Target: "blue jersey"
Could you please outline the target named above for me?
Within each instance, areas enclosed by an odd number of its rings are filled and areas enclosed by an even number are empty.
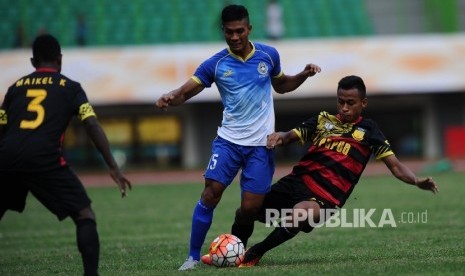
[[[222,123],[218,130],[218,136],[239,145],[250,146],[266,146],[267,135],[274,132],[275,119],[272,92],[271,78],[282,76],[279,54],[275,48],[259,43],[252,43],[252,52],[244,59],[234,54],[227,48],[214,55],[199,66],[194,74],[193,79],[204,86],[209,87],[215,82],[220,94],[224,108]]]

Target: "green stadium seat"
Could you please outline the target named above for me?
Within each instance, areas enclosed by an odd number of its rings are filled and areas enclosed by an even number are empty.
[[[35,36],[39,29],[43,27],[57,35],[65,46],[75,46],[74,38],[76,30],[76,16],[80,13],[84,14],[88,29],[88,44],[93,45],[116,45],[218,41],[223,40],[220,30],[220,12],[224,4],[230,1],[210,0],[195,1],[177,0],[136,0],[132,1],[114,0],[70,0],[66,1],[58,0],[22,0],[14,1],[0,0],[0,14],[2,21],[0,28],[0,34],[4,39],[0,40],[0,48],[10,48],[13,42],[16,25],[20,23],[24,26],[31,39]],[[365,0],[344,0],[342,4],[340,0],[280,0],[284,10],[284,19],[286,27],[285,38],[294,38],[361,35],[371,34],[373,30],[365,5]],[[233,3],[246,5],[249,10],[253,27],[252,39],[265,39],[265,12],[267,0],[238,0]]]

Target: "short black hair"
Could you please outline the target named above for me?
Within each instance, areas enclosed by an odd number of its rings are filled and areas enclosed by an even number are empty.
[[[347,90],[355,88],[357,89],[361,98],[362,99],[366,98],[366,87],[362,78],[358,76],[352,75],[343,78],[339,81],[337,90],[342,89]]]
[[[241,5],[237,5],[233,4],[234,5],[229,5],[223,8],[222,14],[221,16],[222,24],[233,21],[239,21],[245,19],[249,22],[249,15],[248,11],[245,7]]]
[[[61,55],[61,48],[59,43],[57,39],[53,36],[49,34],[43,34],[36,37],[33,43],[32,49],[33,57],[36,62],[52,62],[57,60]]]

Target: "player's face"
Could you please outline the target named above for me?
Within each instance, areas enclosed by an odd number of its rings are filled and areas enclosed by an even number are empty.
[[[241,20],[228,22],[223,25],[223,32],[225,40],[229,47],[231,51],[235,54],[244,58],[250,53],[251,47],[249,44],[249,40],[248,38],[252,28],[247,19]]]
[[[337,109],[341,119],[342,123],[352,123],[356,121],[359,117],[362,111],[367,105],[367,98],[362,99],[357,89],[354,88],[346,90],[344,89],[339,89],[337,93]]]

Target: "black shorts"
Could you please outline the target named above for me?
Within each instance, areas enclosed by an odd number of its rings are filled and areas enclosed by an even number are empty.
[[[305,201],[314,201],[318,203],[322,209],[329,208],[335,208],[335,205],[317,196],[309,190],[301,178],[302,177],[291,175],[287,175],[271,186],[271,191],[266,196],[258,220],[265,223],[266,213],[266,209],[282,210],[283,209],[291,209],[298,203]],[[313,229],[305,227],[302,231],[309,232]]]
[[[20,212],[24,210],[28,193],[31,192],[37,199],[41,203],[61,220],[65,219],[68,216],[74,217],[84,208],[90,206],[91,202],[81,182],[73,171],[68,167],[63,167],[59,169],[47,172],[33,173],[22,173],[4,172],[0,171],[0,214],[2,214],[7,210],[14,210]]]

